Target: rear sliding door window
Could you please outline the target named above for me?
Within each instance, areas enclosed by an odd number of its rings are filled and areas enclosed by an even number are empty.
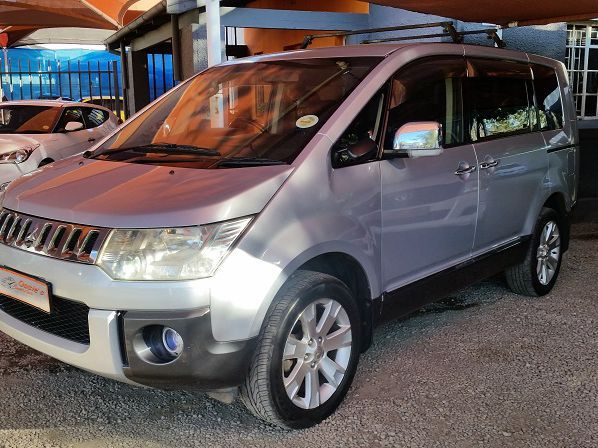
[[[556,74],[553,68],[535,64],[532,67],[534,78],[534,83],[538,112],[539,129],[543,130],[554,130],[563,128],[563,111],[559,85]]]
[[[467,121],[466,133],[473,142],[483,140],[531,132],[536,120],[536,114],[533,108],[533,95],[531,81],[531,74],[528,65],[503,61],[477,60],[468,60],[468,78],[465,84],[464,92]]]

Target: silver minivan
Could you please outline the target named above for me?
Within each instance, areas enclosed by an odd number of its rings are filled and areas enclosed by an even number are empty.
[[[37,350],[91,372],[131,384],[202,391],[230,400],[237,395],[257,417],[284,427],[301,428],[320,422],[336,409],[348,391],[361,354],[371,344],[373,327],[383,319],[404,315],[450,291],[503,271],[513,292],[538,297],[553,289],[569,239],[569,214],[576,201],[578,138],[573,101],[563,63],[525,53],[459,44],[380,44],[297,51],[235,60],[204,71],[159,98],[91,150],[13,181],[4,194],[0,219],[0,330]]]

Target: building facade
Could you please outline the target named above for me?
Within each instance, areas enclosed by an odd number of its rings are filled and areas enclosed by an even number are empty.
[[[284,2],[273,0],[234,1],[201,0],[165,0],[107,41],[112,50],[128,49],[128,94],[130,110],[137,110],[154,98],[150,84],[152,59],[148,59],[148,54],[173,57],[173,83],[186,78],[207,67],[210,44],[208,37],[210,26],[215,27],[206,10],[210,2],[217,4],[219,16],[216,25],[220,38],[220,60],[301,48],[306,35],[339,33],[339,32],[451,21],[456,30],[465,32],[496,28],[490,24],[466,23],[441,17],[416,13],[355,0],[288,0]],[[502,29],[497,31],[507,48],[539,54],[562,61],[569,69],[580,119],[588,126],[598,125],[598,22],[559,24]],[[313,39],[311,47],[352,44],[374,39],[384,39],[427,34],[438,34],[441,29],[425,28]],[[484,45],[495,45],[486,33],[466,35],[463,42]],[[440,37],[420,39],[424,41],[451,41],[450,35]]]

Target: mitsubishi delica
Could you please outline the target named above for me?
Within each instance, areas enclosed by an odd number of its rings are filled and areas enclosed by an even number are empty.
[[[565,68],[561,62],[521,52],[457,44],[380,44],[296,51],[235,60],[208,69],[174,88],[82,155],[72,157],[14,180],[3,194],[0,218],[0,330],[18,341],[71,365],[115,380],[147,387],[204,391],[224,399],[239,397],[256,416],[279,426],[298,428],[314,425],[333,413],[348,392],[361,354],[371,344],[373,328],[384,319],[408,314],[454,289],[502,272],[515,294],[545,296],[555,284],[569,240],[569,215],[577,196],[578,138],[574,108]]]

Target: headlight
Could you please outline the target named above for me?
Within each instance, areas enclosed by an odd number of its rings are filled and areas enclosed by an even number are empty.
[[[234,243],[252,219],[250,217],[210,225],[175,228],[147,229],[116,229],[111,232],[100,252],[97,263],[111,278],[121,280],[181,280],[202,278],[211,276],[228,253]]]
[[[16,150],[1,154],[0,155],[0,164],[16,163],[18,164],[23,162],[27,160],[33,151],[38,148],[41,144],[31,145],[25,146]]]

